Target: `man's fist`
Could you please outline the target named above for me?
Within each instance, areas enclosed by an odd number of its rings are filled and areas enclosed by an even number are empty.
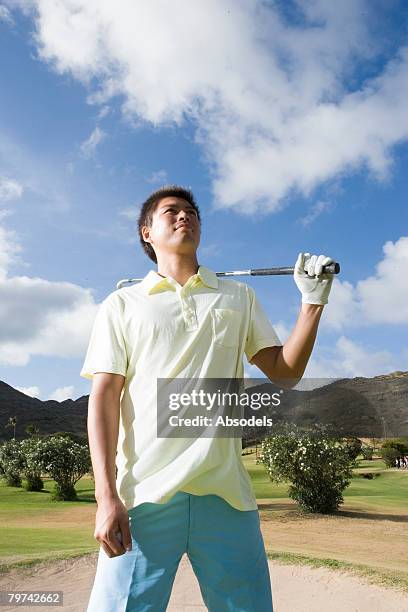
[[[110,557],[115,557],[123,554],[132,548],[132,540],[129,522],[129,517],[126,508],[119,498],[115,499],[107,498],[98,502],[98,506],[96,516],[94,537],[100,543],[106,554]]]
[[[324,266],[334,262],[334,260],[328,256],[320,255],[312,255],[309,253],[304,253],[300,252],[295,265],[294,276],[294,280],[302,295],[302,303],[323,305],[328,303],[328,298],[333,280],[333,275],[321,273]]]

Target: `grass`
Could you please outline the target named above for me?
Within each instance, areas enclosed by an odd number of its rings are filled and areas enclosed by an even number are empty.
[[[408,470],[399,470],[387,469],[382,461],[377,460],[373,461],[360,461],[357,469],[349,486],[344,493],[344,500],[351,504],[356,503],[361,506],[365,506],[371,511],[377,509],[381,511],[388,508],[394,508],[406,512],[408,521],[408,504],[407,500],[408,486]],[[264,466],[255,462],[255,454],[250,454],[243,457],[244,464],[250,475],[257,500],[270,498],[283,499],[288,499],[288,483],[275,483],[271,482]],[[363,478],[358,475],[367,471],[379,473],[379,477],[372,480]]]
[[[280,563],[292,565],[305,565],[316,568],[325,567],[329,569],[339,570],[348,572],[353,575],[362,577],[367,581],[373,584],[380,585],[397,589],[408,592],[408,576],[405,572],[385,571],[374,569],[366,565],[341,561],[331,558],[316,558],[305,555],[282,552],[271,552],[267,551],[267,556],[272,560],[278,561]]]
[[[408,591],[408,560],[405,549],[406,531],[408,520],[408,470],[387,469],[382,461],[360,461],[349,486],[344,492],[344,503],[337,512],[330,515],[303,513],[288,495],[288,483],[278,483],[271,482],[264,466],[255,462],[255,453],[243,456],[243,461],[250,475],[258,502],[265,545],[270,558],[285,563],[305,564],[317,567],[327,567],[349,571],[372,582]],[[380,474],[372,480],[360,477],[366,471]]]
[[[12,567],[31,566],[36,562],[51,558],[63,558],[96,551],[99,545],[93,537],[93,523],[96,507],[95,503],[93,481],[89,478],[82,478],[77,484],[78,501],[66,502],[59,502],[51,500],[51,492],[55,482],[50,479],[44,479],[44,489],[39,492],[27,492],[23,488],[9,487],[0,483],[0,572]]]
[[[288,483],[271,483],[264,466],[255,464],[255,452],[242,457],[251,478],[260,509],[261,525],[269,558],[283,563],[304,564],[316,567],[328,567],[352,572],[374,582],[408,590],[408,560],[403,548],[408,517],[407,489],[408,485],[408,470],[387,470],[382,460],[360,461],[351,483],[344,495],[345,502],[337,513],[327,516],[302,513],[297,506],[288,496]],[[45,489],[40,492],[27,492],[23,489],[0,484],[0,555],[0,572],[5,572],[14,567],[30,567],[39,562],[69,558],[98,551],[100,545],[93,537],[96,506],[92,479],[84,477],[77,484],[78,502],[56,502],[51,500],[51,492],[54,482],[49,479],[45,480]],[[379,473],[379,477],[370,480],[359,476],[365,472]]]

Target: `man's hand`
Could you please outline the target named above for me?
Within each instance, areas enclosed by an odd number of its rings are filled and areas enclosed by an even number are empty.
[[[323,305],[328,303],[328,298],[333,280],[333,274],[322,274],[322,267],[334,262],[332,258],[322,255],[318,256],[300,252],[295,265],[294,276],[295,282],[302,294],[302,303]]]
[[[105,498],[98,502],[98,507],[96,517],[94,537],[102,546],[106,554],[110,557],[120,556],[128,550],[131,550],[132,544],[128,513],[126,508],[119,498]]]

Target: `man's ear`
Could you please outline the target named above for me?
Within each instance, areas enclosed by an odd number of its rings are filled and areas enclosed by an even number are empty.
[[[142,236],[144,241],[149,243],[152,241],[148,238],[150,238],[150,228],[147,226],[143,226],[141,230]]]

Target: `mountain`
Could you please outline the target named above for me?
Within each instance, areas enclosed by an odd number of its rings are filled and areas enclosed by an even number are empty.
[[[284,390],[280,406],[263,410],[274,419],[274,425],[284,421],[290,421],[302,426],[312,425],[316,423],[328,426],[333,433],[345,436],[355,436],[361,438],[384,438],[408,436],[408,372],[398,371],[389,374],[376,376],[371,378],[359,377],[334,380],[326,379],[326,385],[310,390]],[[269,383],[253,386],[247,389],[248,394],[259,393],[265,391],[269,393],[276,392],[280,387]],[[307,384],[314,380],[322,382],[318,379],[307,379],[299,384],[307,388]]]
[[[331,381],[327,378],[327,384],[311,390],[286,389],[282,395],[281,405],[249,412],[245,410],[245,417],[254,415],[260,417],[265,414],[273,418],[275,424],[285,420],[294,422],[300,425],[310,425],[314,423],[330,424],[338,433],[368,438],[373,437],[393,437],[408,436],[408,372],[397,371],[392,373],[368,378],[363,377],[347,378]],[[28,396],[4,382],[0,382],[0,442],[13,436],[13,428],[4,428],[10,417],[17,416],[16,439],[26,438],[25,427],[31,423],[38,427],[41,434],[49,434],[61,431],[68,431],[86,437],[86,427],[88,394],[75,400],[70,399],[60,402],[53,400],[43,401]],[[280,388],[270,382],[248,387],[245,391],[251,396],[255,393],[274,393]],[[248,426],[244,428],[244,438],[250,438],[264,434],[267,428],[261,427],[252,428]]]
[[[29,396],[21,392],[4,382],[0,381],[0,442],[13,437],[13,428],[4,428],[10,417],[17,416],[16,433],[16,440],[28,437],[25,429],[28,424],[32,423],[40,430],[40,434],[48,434],[60,431],[68,431],[82,436],[86,435],[86,426],[88,399],[87,394],[75,400],[68,399],[62,402],[51,400],[43,401]]]

